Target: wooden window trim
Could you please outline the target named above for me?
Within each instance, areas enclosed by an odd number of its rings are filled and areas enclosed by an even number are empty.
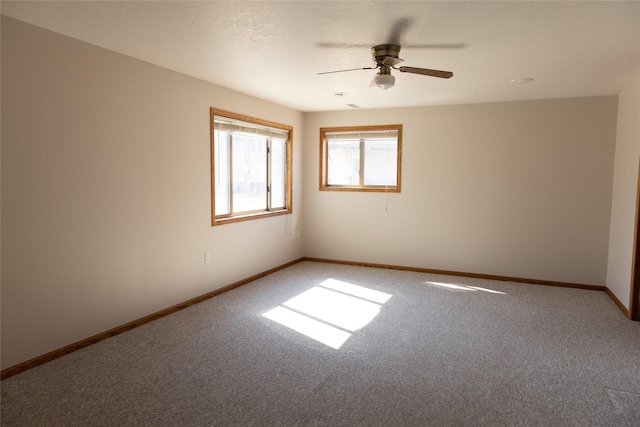
[[[394,124],[392,125],[381,125],[359,126],[320,128],[319,189],[321,191],[356,192],[392,192],[397,193],[401,192],[401,169],[402,147],[402,124]],[[325,134],[335,132],[354,132],[387,131],[392,130],[397,131],[398,145],[397,154],[396,186],[391,188],[382,186],[330,186],[326,184],[327,180],[327,165],[326,163],[327,149]]]
[[[291,126],[252,117],[215,108],[210,108],[210,146],[211,176],[211,220],[212,226],[215,226],[237,222],[281,215],[292,213],[292,189],[293,185],[292,181],[293,175],[292,171],[293,167],[293,127]],[[214,136],[215,132],[214,117],[219,116],[235,120],[239,120],[263,126],[286,130],[289,136],[286,142],[286,161],[285,166],[286,170],[285,183],[285,208],[272,211],[249,212],[232,215],[216,217],[215,210],[215,150],[214,145],[215,141]]]

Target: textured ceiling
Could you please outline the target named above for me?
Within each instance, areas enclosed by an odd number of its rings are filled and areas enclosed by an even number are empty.
[[[494,2],[470,1],[466,2],[272,1],[245,2],[213,1],[134,1],[73,1],[67,2],[1,1],[2,14],[173,70],[305,112],[348,109],[347,104],[355,104],[363,108],[381,108],[540,99],[618,94],[640,78],[640,2],[598,1],[526,2],[522,1]],[[370,46],[393,41],[402,44],[403,65],[452,71],[455,75],[448,80],[394,71],[396,86],[386,91],[368,87],[376,70],[363,70],[324,75],[317,72],[372,66]],[[522,77],[534,78],[534,82],[524,85],[511,84],[510,80]],[[337,92],[347,93],[342,97],[333,96]]]

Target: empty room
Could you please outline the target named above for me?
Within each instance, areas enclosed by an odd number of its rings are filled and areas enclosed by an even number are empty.
[[[640,141],[640,1],[424,1],[1,1],[1,10],[1,383],[1,423],[8,426],[131,425],[168,426],[494,426],[498,425],[633,426],[640,425],[640,231],[638,224]]]

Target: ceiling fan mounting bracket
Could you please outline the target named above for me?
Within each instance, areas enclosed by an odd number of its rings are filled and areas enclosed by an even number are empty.
[[[391,69],[392,67],[387,65],[381,64],[379,66],[379,70],[378,74],[383,75],[387,74],[391,74]]]

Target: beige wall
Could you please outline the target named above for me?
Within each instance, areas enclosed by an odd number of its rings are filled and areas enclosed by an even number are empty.
[[[349,112],[311,113],[305,115],[305,175],[303,188],[305,256],[468,272],[605,286],[606,278],[617,105],[617,96],[589,98],[383,110],[354,110]],[[382,124],[403,124],[402,169],[402,190],[401,194],[318,192],[319,127]]]
[[[309,256],[602,285],[607,283],[607,257],[612,192],[614,153],[618,98],[608,97],[492,104],[304,114],[2,17],[2,308],[2,365],[3,369],[305,255]],[[294,214],[216,227],[210,227],[209,110],[211,106],[294,126]],[[321,126],[404,124],[402,191],[399,195],[318,192],[318,133]],[[626,106],[633,93],[620,97],[621,118],[636,111]],[[213,263],[205,266],[203,252],[212,252]],[[290,238],[299,227],[303,232],[300,241]],[[616,180],[622,170],[616,163]]]
[[[292,240],[293,230],[299,226],[303,114],[7,18],[2,16],[2,369],[16,364],[303,256],[301,240]],[[211,106],[294,126],[294,214],[215,227],[210,226],[210,161],[209,110]],[[204,252],[212,252],[212,264],[204,265]]]
[[[619,99],[613,190],[613,197],[610,230],[609,253],[607,276],[607,286],[625,306],[629,309],[635,220],[637,190],[638,182],[638,164],[640,157],[640,79],[634,85],[621,93]]]

